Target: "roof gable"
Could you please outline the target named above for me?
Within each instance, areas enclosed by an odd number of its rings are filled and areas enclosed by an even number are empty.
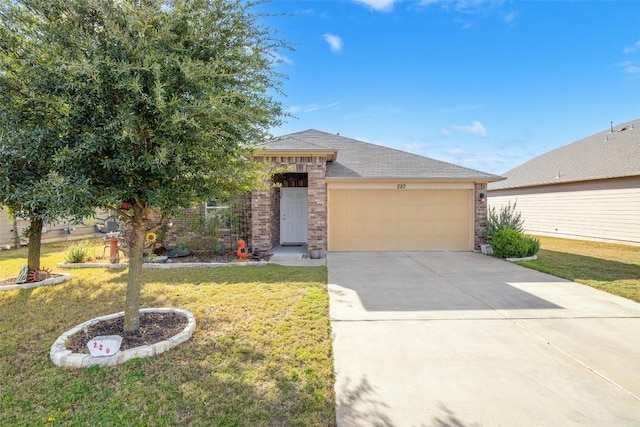
[[[306,131],[291,134],[276,138],[263,144],[258,148],[268,151],[296,150],[294,151],[327,149],[336,150],[337,155],[335,160],[327,164],[327,178],[354,178],[383,179],[404,178],[450,180],[471,180],[488,182],[502,179],[501,177],[437,160],[370,143],[311,129]]]
[[[489,185],[490,190],[558,184],[572,182],[623,177],[640,175],[640,121],[636,120],[596,134],[559,148],[541,155],[505,173],[507,180]]]

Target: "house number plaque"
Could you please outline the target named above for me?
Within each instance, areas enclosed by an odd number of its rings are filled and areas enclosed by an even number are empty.
[[[402,183],[399,184],[398,183],[396,188],[399,189],[406,189],[406,184]]]

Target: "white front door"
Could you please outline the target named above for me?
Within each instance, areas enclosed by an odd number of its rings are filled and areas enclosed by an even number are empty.
[[[280,214],[280,244],[298,244],[307,242],[307,188],[281,188]]]

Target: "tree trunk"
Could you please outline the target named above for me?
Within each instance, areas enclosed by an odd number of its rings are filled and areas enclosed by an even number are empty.
[[[28,256],[28,267],[31,272],[40,268],[41,244],[43,221],[41,218],[31,218],[29,229]]]
[[[131,239],[129,243],[129,268],[126,293],[124,328],[124,332],[133,332],[138,330],[140,323],[140,300],[141,290],[143,283],[143,268],[144,244],[148,220],[148,212],[147,208],[138,207],[137,203],[134,207],[134,216],[131,222],[132,228],[132,232]]]

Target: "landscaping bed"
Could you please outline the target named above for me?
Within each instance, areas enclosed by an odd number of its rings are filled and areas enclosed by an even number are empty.
[[[126,271],[95,268],[74,270],[72,279],[61,285],[0,292],[0,311],[4,317],[0,325],[0,425],[99,425],[103,426],[130,425],[332,426],[335,419],[334,379],[328,304],[326,267],[289,267],[267,265],[253,268],[144,270],[146,280],[141,297],[141,307],[176,307],[193,313],[198,324],[190,339],[171,350],[151,358],[132,359],[121,365],[108,367],[96,366],[85,369],[68,369],[55,366],[48,357],[51,346],[62,333],[88,320],[124,310]],[[26,258],[26,250],[0,252],[0,272],[19,270]],[[44,245],[42,265],[53,265],[64,260],[64,248]]]

